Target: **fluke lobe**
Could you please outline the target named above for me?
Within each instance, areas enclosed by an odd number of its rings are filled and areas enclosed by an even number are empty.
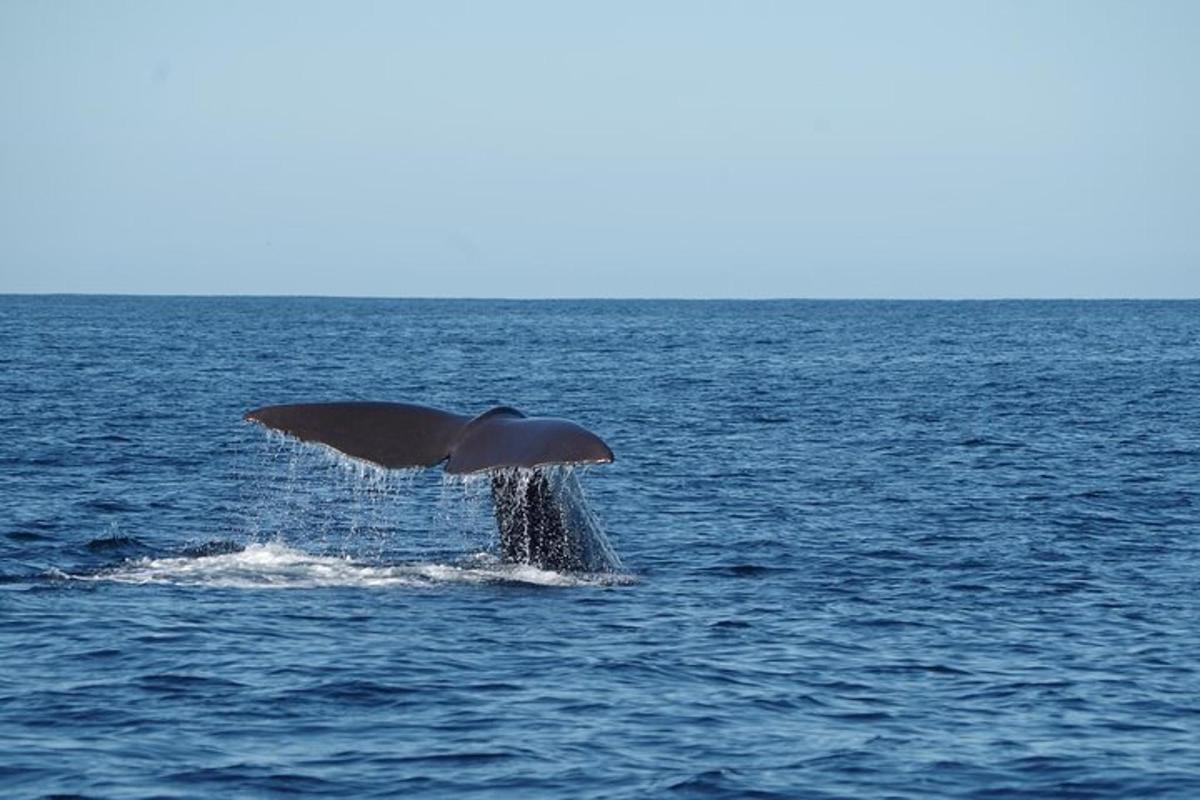
[[[561,465],[609,463],[615,459],[611,450],[598,436],[571,421],[547,417],[529,417],[512,407],[500,406],[473,417],[414,404],[375,402],[332,402],[267,406],[247,412],[244,418],[303,441],[321,443],[349,456],[391,469],[429,467],[444,463],[445,472],[456,474],[489,472],[502,560],[559,571],[594,570],[603,559],[596,553],[597,543],[588,541],[583,522],[586,515],[574,476],[552,468]]]

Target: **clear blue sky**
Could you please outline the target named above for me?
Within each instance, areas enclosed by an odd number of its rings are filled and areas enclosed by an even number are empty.
[[[544,2],[4,2],[0,4],[0,292],[240,293],[407,296],[944,297],[1200,297],[1200,2]]]

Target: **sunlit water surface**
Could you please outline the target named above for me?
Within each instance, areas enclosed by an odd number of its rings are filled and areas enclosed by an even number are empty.
[[[295,299],[0,297],[0,793],[5,797],[267,797],[1198,797],[1200,784],[1200,303],[1091,302],[899,303],[446,302]],[[622,562],[617,571],[570,575],[499,563],[486,482],[445,478],[438,470],[388,473],[286,440],[240,421],[243,411],[263,404],[334,399],[416,401],[470,414],[500,403],[580,421],[612,445],[618,461],[577,473],[588,507]]]

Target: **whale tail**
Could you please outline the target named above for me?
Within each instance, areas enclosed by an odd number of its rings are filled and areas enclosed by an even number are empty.
[[[554,570],[584,570],[613,569],[618,563],[586,509],[576,480],[554,467],[613,462],[613,452],[599,437],[574,422],[550,417],[531,417],[504,405],[472,417],[414,404],[371,402],[333,402],[268,406],[247,412],[243,418],[306,442],[319,442],[344,454],[389,469],[431,467],[442,463],[446,472],[454,474],[489,473],[502,560]]]
[[[610,463],[614,457],[612,451],[598,436],[570,421],[547,417],[529,417],[514,408],[500,406],[473,417],[413,404],[373,402],[334,402],[267,406],[247,412],[244,418],[304,441],[321,443],[348,455],[390,469],[428,467],[443,463],[448,473],[463,474],[513,467],[532,468],[551,465]]]

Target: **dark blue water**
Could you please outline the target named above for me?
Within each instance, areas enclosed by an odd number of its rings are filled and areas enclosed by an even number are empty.
[[[303,299],[0,297],[0,796],[321,797],[1198,797],[1200,789],[1200,303],[1102,302],[464,302]],[[625,567],[620,575],[562,575],[495,564],[486,497],[435,472],[379,474],[242,423],[243,411],[267,403],[349,398],[415,401],[470,414],[501,403],[581,421],[612,445],[618,461],[581,475],[587,496]]]

